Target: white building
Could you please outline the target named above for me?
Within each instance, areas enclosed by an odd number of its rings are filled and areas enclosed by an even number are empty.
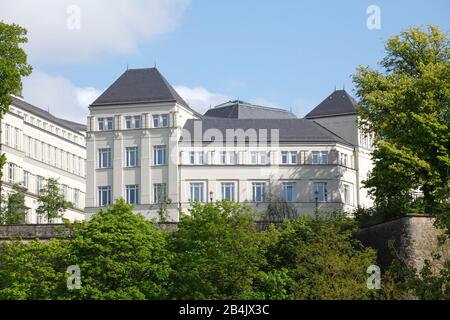
[[[85,135],[86,126],[58,118],[48,112],[26,102],[22,98],[13,97],[13,102],[1,123],[1,143],[2,151],[6,156],[6,163],[3,169],[2,188],[3,195],[11,192],[13,184],[21,184],[25,189],[25,203],[28,208],[26,223],[48,223],[43,217],[36,214],[36,209],[38,205],[37,199],[41,189],[44,185],[46,179],[51,177],[57,179],[61,187],[61,192],[65,195],[66,199],[74,204],[74,209],[68,209],[62,217],[72,220],[84,220],[85,188],[85,162],[86,158]]]
[[[359,205],[370,206],[371,202],[361,184],[371,167],[370,155],[370,141],[362,136],[356,125],[355,102],[344,90],[335,91],[303,119],[299,119],[289,111],[252,105],[241,101],[232,101],[208,110],[203,116],[190,108],[156,68],[127,70],[91,105],[87,131],[87,164],[86,213],[88,217],[102,207],[113,203],[114,199],[122,197],[129,203],[135,204],[135,210],[150,218],[155,218],[160,199],[167,197],[171,200],[170,219],[178,220],[178,208],[188,209],[193,200],[203,202],[227,199],[248,204],[262,210],[266,208],[269,197],[282,197],[300,213],[313,213],[315,209],[332,210],[336,209],[351,210]]]

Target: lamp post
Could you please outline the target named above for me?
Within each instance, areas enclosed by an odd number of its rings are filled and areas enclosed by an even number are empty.
[[[213,191],[210,191],[209,194],[210,202],[213,202]]]

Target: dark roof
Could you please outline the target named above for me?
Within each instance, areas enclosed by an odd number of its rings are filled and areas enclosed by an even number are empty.
[[[316,107],[304,117],[306,118],[311,118],[331,116],[338,115],[355,114],[357,105],[357,102],[344,90],[336,90],[331,94]]]
[[[158,70],[157,68],[146,68],[142,69],[131,69],[127,70],[104,92],[90,105],[95,106],[117,104],[161,102],[177,102],[182,105],[188,107],[188,105],[179,95]]]
[[[202,124],[202,139],[204,139],[204,133],[209,129],[216,129],[220,131],[225,140],[228,129],[241,129],[245,130],[254,129],[258,133],[260,129],[267,129],[267,140],[270,141],[271,136],[270,129],[279,129],[279,142],[295,142],[299,141],[308,142],[338,142],[349,145],[351,144],[313,121],[306,119],[234,119],[212,118],[204,118],[203,120],[189,119],[183,128],[188,131],[193,141],[197,141],[194,137],[194,124]],[[203,141],[209,142],[207,139]]]
[[[243,101],[237,100],[233,100],[225,103],[208,110],[204,115],[205,117],[222,118],[249,119],[292,119],[297,117],[293,113],[282,109],[275,108],[256,105]]]
[[[74,122],[56,117],[50,113],[23,100],[19,98],[12,96],[12,105],[19,107],[24,110],[35,115],[47,120],[55,123],[60,126],[75,132],[80,133],[80,131],[86,131],[87,127],[86,125]]]

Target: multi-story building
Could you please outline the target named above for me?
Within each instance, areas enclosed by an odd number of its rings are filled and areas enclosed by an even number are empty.
[[[285,110],[253,105],[242,101],[231,101],[211,109],[202,115],[191,108],[177,93],[156,68],[127,70],[91,105],[87,131],[87,165],[86,213],[88,217],[102,207],[112,204],[115,198],[123,197],[127,202],[135,205],[135,210],[149,218],[156,218],[159,204],[163,199],[170,199],[169,212],[171,219],[177,220],[179,207],[186,211],[193,201],[205,202],[226,199],[247,204],[263,211],[274,198],[282,198],[300,213],[313,213],[316,209],[327,210],[341,209],[350,211],[358,205],[370,206],[371,202],[361,184],[371,167],[369,139],[363,136],[356,124],[355,102],[343,89],[334,92],[302,119]]]
[[[25,204],[28,208],[28,213],[26,219],[26,223],[47,223],[46,218],[35,213],[39,204],[37,200],[41,190],[44,186],[47,178],[54,178],[58,180],[62,192],[67,200],[73,203],[74,208],[66,211],[62,217],[71,220],[84,220],[85,188],[85,165],[86,157],[85,136],[86,126],[58,118],[48,112],[30,104],[18,97],[13,97],[13,102],[1,123],[1,148],[6,157],[6,163],[3,168],[2,193],[7,194],[11,191],[14,184],[19,184],[23,186],[25,191]]]

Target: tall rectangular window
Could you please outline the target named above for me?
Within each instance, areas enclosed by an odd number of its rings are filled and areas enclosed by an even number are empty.
[[[320,164],[328,164],[328,151],[322,151],[321,154],[320,160]]]
[[[295,198],[295,183],[289,182],[285,182],[287,183],[283,183],[282,188],[283,186],[283,197],[286,202],[294,202]]]
[[[347,167],[348,165],[348,155],[343,153],[340,153],[340,164],[343,166]]]
[[[350,186],[351,185],[345,184],[343,186],[343,198],[345,204],[350,205],[351,205],[351,190]]]
[[[162,116],[161,114],[161,126],[164,127],[168,127],[168,116],[167,114],[163,114]]]
[[[132,118],[131,116],[127,116],[126,115],[125,120],[126,129],[131,129],[132,127]]]
[[[257,164],[258,160],[258,153],[254,151],[252,151],[251,154],[251,164]]]
[[[135,116],[134,117],[134,128],[138,129],[141,128],[141,116],[139,115]]]
[[[79,196],[80,191],[78,189],[74,189],[74,202],[73,200],[75,208],[79,208],[80,194]]]
[[[204,200],[203,183],[190,183],[190,199],[192,202],[196,202],[196,201],[200,202],[204,202]]]
[[[107,125],[107,130],[113,130],[113,119],[112,117],[108,117],[107,119],[106,117]]]
[[[315,182],[314,185],[314,189],[315,197],[317,197],[318,202],[327,202],[328,200],[327,187],[327,183],[323,182]]]
[[[99,163],[98,167],[101,168],[111,168],[112,166],[111,148],[101,148],[103,149],[99,149]],[[73,164],[72,168],[75,169],[75,162],[74,160],[74,166]],[[75,156],[74,159],[75,161]]]
[[[5,145],[10,145],[10,126],[7,124],[5,124]]]
[[[127,147],[126,150],[126,167],[137,167],[138,165],[138,147]]]
[[[164,145],[158,145],[154,146],[154,165],[165,165],[167,164],[166,159],[166,146]]]
[[[105,130],[104,123],[104,118],[98,118],[98,130],[101,131]]]
[[[14,147],[17,149],[19,149],[20,145],[20,140],[19,129],[17,128],[15,128],[15,137],[14,141],[15,143]]]
[[[163,183],[153,184],[153,197],[154,203],[159,204],[157,203],[162,203],[167,200],[166,195],[166,184]]]
[[[251,164],[258,164],[263,165],[267,164],[267,154],[266,152],[262,152],[252,151],[251,154]]]
[[[288,164],[288,152],[286,151],[282,151],[281,154],[281,164]]]
[[[293,151],[292,152],[291,150],[290,155],[291,164],[298,164],[298,156],[297,152]]]
[[[221,183],[221,190],[222,200],[236,201],[235,200],[235,184],[231,182]]]
[[[111,205],[111,187],[109,186],[99,186],[98,189],[98,199],[99,203],[97,204],[101,207],[104,206]]]
[[[13,183],[15,182],[15,165],[12,163],[8,163],[8,182]]]
[[[137,185],[127,185],[125,189],[126,193],[126,200],[127,204],[138,204],[139,202],[139,186]]]
[[[23,186],[28,189],[29,187],[30,177],[30,173],[27,171],[23,171]]]
[[[36,184],[36,193],[39,195],[41,195],[43,187],[44,187],[44,178],[40,176],[36,176],[36,180],[35,178]]]
[[[204,164],[205,160],[205,155],[203,151],[193,152],[195,151],[190,151],[189,154],[189,163],[193,165],[195,164],[200,165]]]
[[[265,196],[265,183],[258,182],[252,184],[252,201],[255,202],[264,202]]]

